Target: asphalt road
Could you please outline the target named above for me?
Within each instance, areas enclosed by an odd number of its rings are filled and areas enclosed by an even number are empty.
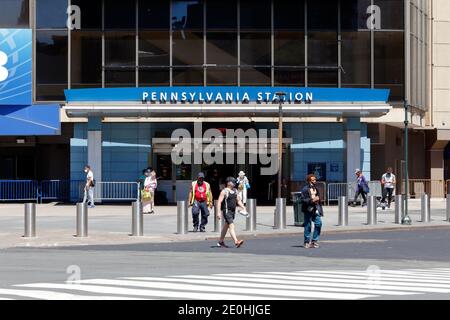
[[[450,228],[323,234],[320,249],[304,249],[301,237],[290,236],[247,239],[242,248],[217,248],[215,238],[197,242],[100,246],[83,246],[36,248],[12,248],[0,250],[0,299],[61,298],[58,294],[74,294],[76,298],[93,298],[99,294],[120,298],[126,297],[177,298],[203,299],[202,293],[211,291],[222,294],[223,285],[214,281],[221,279],[235,279],[244,283],[249,279],[263,277],[262,282],[266,285],[276,279],[272,286],[283,286],[285,281],[305,281],[304,274],[321,284],[315,290],[321,293],[310,297],[320,299],[346,298],[340,292],[343,283],[349,286],[349,290],[362,290],[358,285],[358,281],[372,281],[374,273],[377,281],[381,279],[381,286],[360,296],[349,296],[349,298],[368,299],[450,299]],[[315,285],[306,281],[304,287],[279,293],[268,290],[266,294],[249,292],[263,298],[280,297],[305,298],[301,292]],[[117,282],[120,277],[151,277],[145,285],[165,292],[139,292],[141,284],[133,282]],[[189,280],[171,285],[167,279],[177,276],[213,282],[206,283],[209,287],[190,287]],[[94,287],[64,287],[74,274],[83,281],[93,281]],[[399,293],[388,290],[397,287],[409,284],[408,290]],[[322,284],[330,289],[336,297],[326,294],[322,297]],[[40,290],[42,294],[28,294],[27,290]],[[376,277],[387,272],[386,280]],[[416,287],[421,282],[430,287]],[[99,292],[98,286],[110,288]],[[332,276],[326,276],[327,272],[331,272]],[[237,281],[235,287],[241,287]],[[275,275],[270,272],[283,273]]]

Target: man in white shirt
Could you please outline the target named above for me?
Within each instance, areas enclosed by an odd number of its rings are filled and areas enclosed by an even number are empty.
[[[393,193],[395,188],[396,180],[395,175],[391,172],[393,172],[393,168],[389,167],[386,173],[382,175],[381,183],[383,188],[383,192],[381,202],[383,211],[385,209],[386,201],[386,196],[388,199],[388,201],[387,206],[389,210],[392,199]]]
[[[84,172],[87,174],[86,177],[86,183],[84,189],[84,193],[83,204],[87,201],[89,208],[93,208],[95,207],[94,202],[94,176],[90,166],[86,165],[84,168]]]

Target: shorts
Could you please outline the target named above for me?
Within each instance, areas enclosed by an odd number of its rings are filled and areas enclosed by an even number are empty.
[[[224,219],[227,224],[231,224],[234,223],[235,216],[235,212],[231,211],[226,211],[228,212],[222,211]]]

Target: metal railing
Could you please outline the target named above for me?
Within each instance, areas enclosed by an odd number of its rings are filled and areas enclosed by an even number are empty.
[[[40,183],[39,196],[41,203],[43,200],[66,201],[78,201],[82,199],[84,190],[85,181],[79,180],[45,180]]]
[[[94,200],[121,201],[138,201],[140,198],[139,182],[96,182],[94,190]]]
[[[427,194],[433,197],[437,197],[444,198],[447,193],[447,186],[448,181],[446,182],[443,180],[419,179],[408,179],[409,197],[419,199],[423,194]],[[403,179],[401,186],[402,194],[404,194],[405,188],[405,182]]]
[[[38,187],[38,182],[31,180],[0,180],[0,201],[34,201],[38,202],[39,198]]]
[[[338,201],[340,197],[347,197],[348,200],[351,201],[353,200],[356,192],[356,182],[349,183],[327,183],[327,201],[329,206],[331,201]],[[368,181],[369,191],[368,196],[382,197],[382,189],[380,181]]]

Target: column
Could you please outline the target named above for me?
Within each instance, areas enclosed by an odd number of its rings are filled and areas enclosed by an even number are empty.
[[[359,168],[363,171],[363,168],[360,168],[361,164],[361,127],[360,118],[346,118],[344,122],[344,145],[345,149],[344,154],[345,169],[345,182],[355,182],[355,169]]]
[[[102,181],[102,119],[99,117],[88,117],[88,163],[91,167],[94,174],[94,179],[98,182]],[[101,193],[101,189],[98,184],[95,189],[95,198],[100,198]]]
[[[431,181],[430,192],[430,197],[435,198],[443,198],[444,196],[445,187],[441,188],[439,187],[441,183],[438,181],[444,181],[444,149],[433,149],[429,151],[430,155],[430,177]]]

